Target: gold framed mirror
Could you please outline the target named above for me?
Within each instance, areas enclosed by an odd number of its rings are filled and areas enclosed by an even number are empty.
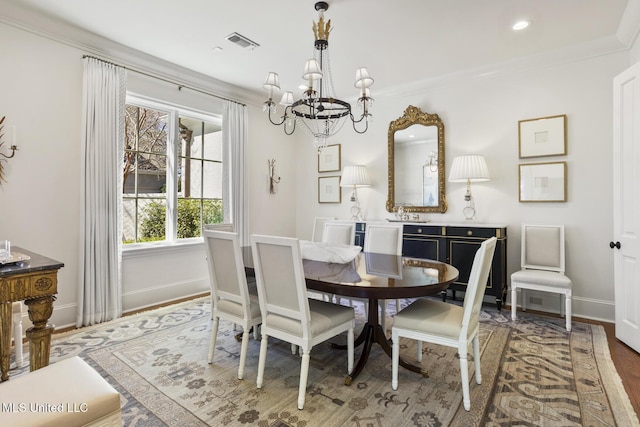
[[[388,196],[386,206],[387,212],[397,212],[397,207],[402,206],[405,212],[433,212],[444,213],[447,209],[445,181],[445,145],[444,124],[437,114],[430,114],[422,111],[417,107],[411,105],[406,108],[403,116],[390,123],[388,131]]]

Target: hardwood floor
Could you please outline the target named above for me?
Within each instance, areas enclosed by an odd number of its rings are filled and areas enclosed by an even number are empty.
[[[640,354],[636,352],[625,344],[618,340],[615,336],[615,325],[611,323],[596,322],[585,319],[575,319],[582,322],[599,324],[604,327],[607,336],[611,357],[618,373],[621,378],[632,405],[639,419],[640,419]]]

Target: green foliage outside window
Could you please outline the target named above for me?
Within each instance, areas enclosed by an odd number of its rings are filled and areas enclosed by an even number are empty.
[[[200,199],[178,199],[178,211],[177,234],[178,239],[197,237],[201,236]],[[163,201],[152,201],[143,210],[143,219],[140,228],[141,239],[138,241],[153,241],[165,239],[165,221],[166,209]],[[202,224],[223,223],[223,208],[221,200],[203,200],[203,207]]]

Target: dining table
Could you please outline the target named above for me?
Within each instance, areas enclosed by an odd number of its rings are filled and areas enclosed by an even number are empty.
[[[391,342],[387,337],[380,323],[378,308],[380,300],[414,298],[439,295],[451,284],[458,279],[459,271],[451,265],[439,261],[368,252],[359,252],[350,262],[332,262],[316,259],[303,259],[306,286],[310,290],[347,298],[359,298],[367,301],[367,315],[365,324],[355,341],[355,346],[363,346],[359,359],[353,370],[345,379],[345,384],[350,385],[366,365],[374,343],[380,345],[388,357],[392,356]],[[250,276],[255,275],[250,247],[243,247],[243,255],[246,273]],[[400,358],[400,366],[428,377],[427,371]],[[346,348],[346,346],[332,344],[336,348]]]

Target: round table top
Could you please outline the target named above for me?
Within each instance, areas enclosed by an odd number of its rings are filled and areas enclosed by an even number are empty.
[[[387,299],[420,297],[438,294],[459,278],[459,273],[456,268],[448,264],[432,260],[405,257],[394,255],[371,253],[362,253],[350,264],[339,264],[308,260],[303,260],[303,264],[308,288],[314,290],[343,296],[373,299]]]

